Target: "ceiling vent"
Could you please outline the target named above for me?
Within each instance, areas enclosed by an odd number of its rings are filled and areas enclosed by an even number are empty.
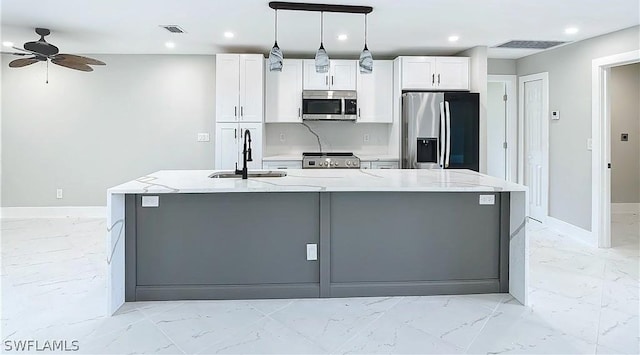
[[[501,48],[524,49],[546,49],[557,46],[561,44],[568,43],[561,41],[535,41],[517,40],[513,40],[497,46],[495,48]]]
[[[172,33],[185,33],[185,31],[183,29],[176,25],[160,25],[160,27],[161,27]]]

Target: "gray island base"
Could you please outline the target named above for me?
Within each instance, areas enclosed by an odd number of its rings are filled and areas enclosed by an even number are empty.
[[[491,192],[480,184],[475,192],[468,187],[450,191],[444,189],[411,191],[400,188],[354,190],[321,185],[318,191],[300,190],[302,184],[292,179],[305,179],[305,189],[315,185],[314,177],[298,176],[294,170],[288,180],[268,181],[261,184],[281,184],[290,188],[251,189],[252,181],[236,182],[235,192],[215,185],[221,192],[181,192],[178,187],[142,177],[146,184],[139,192],[110,193],[110,230],[108,234],[112,255],[109,267],[110,315],[125,301],[386,296],[493,293],[512,293],[520,302],[525,303],[526,275],[524,222],[525,192],[512,187],[511,191],[494,187]],[[142,201],[152,195],[153,204]],[[125,228],[116,227],[119,220]]]

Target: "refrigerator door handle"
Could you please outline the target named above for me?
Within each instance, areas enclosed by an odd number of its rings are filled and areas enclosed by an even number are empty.
[[[440,102],[440,127],[439,152],[439,158],[438,163],[441,168],[445,168],[445,144],[447,133],[445,130],[445,102]]]
[[[449,102],[445,100],[444,104],[445,108],[446,124],[446,149],[445,168],[448,168],[449,166],[451,151],[451,124],[450,111]]]

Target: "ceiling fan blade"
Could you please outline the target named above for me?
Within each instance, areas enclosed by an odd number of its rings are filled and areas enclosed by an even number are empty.
[[[65,67],[77,70],[86,72],[90,72],[94,70],[92,68],[86,64],[82,63],[81,63],[59,59],[55,58],[51,60],[52,63]]]
[[[0,52],[0,54],[6,54],[19,56],[23,56],[30,55],[29,53],[15,52]]]
[[[15,68],[22,67],[35,63],[39,62],[39,60],[35,58],[21,58],[12,61],[9,63],[9,67]]]
[[[59,54],[54,57],[54,59],[59,60],[59,59],[71,62],[86,64],[93,65],[106,65],[106,63],[96,59],[83,56],[76,55],[70,54]]]

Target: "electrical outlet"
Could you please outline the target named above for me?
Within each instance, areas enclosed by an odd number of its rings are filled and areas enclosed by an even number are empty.
[[[309,261],[317,260],[317,244],[307,244],[306,247],[306,259]]]
[[[284,142],[286,141],[286,137],[285,133],[281,132],[279,135],[279,138],[280,142]]]
[[[58,199],[62,199],[63,197],[63,189],[59,188],[57,189],[56,190],[56,198]]]
[[[210,140],[210,138],[209,133],[198,133],[197,136],[197,141],[200,142],[209,142]]]
[[[367,133],[366,132],[363,136],[363,141],[365,142],[369,142],[370,139],[370,135]]]
[[[494,205],[495,203],[495,195],[480,195],[479,198],[479,204],[482,205]]]

